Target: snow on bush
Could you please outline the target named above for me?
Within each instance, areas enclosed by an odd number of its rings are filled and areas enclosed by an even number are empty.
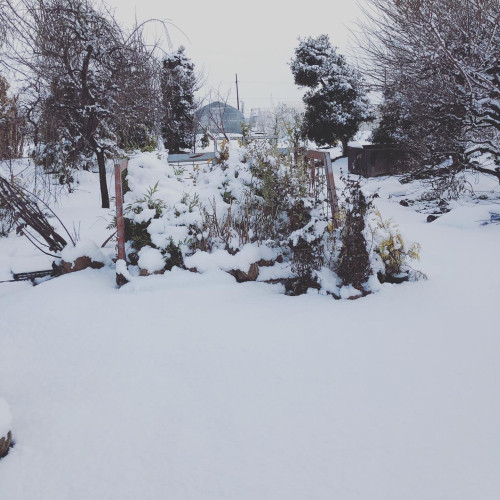
[[[94,241],[90,240],[79,240],[75,246],[71,245],[67,245],[61,252],[60,256],[63,261],[71,263],[71,262],[75,262],[77,258],[82,257],[88,257],[94,262],[106,263],[106,258],[104,254]]]
[[[140,268],[146,270],[150,273],[153,273],[162,270],[165,266],[165,262],[162,253],[158,249],[146,246],[139,250],[139,258],[138,263]]]
[[[203,163],[191,165],[170,165],[162,153],[143,153],[130,159],[126,180],[129,189],[125,194],[125,221],[128,261],[137,267],[131,274],[139,274],[142,270],[149,274],[178,267],[204,272],[215,268],[230,272],[240,281],[259,279],[265,281],[284,283],[288,294],[306,293],[309,288],[338,297],[355,294],[340,291],[341,285],[352,285],[365,294],[378,287],[368,271],[354,282],[339,279],[336,272],[342,234],[334,230],[324,211],[326,193],[316,187],[312,189],[308,165],[302,160],[295,162],[291,154],[281,154],[267,142],[257,140],[243,145],[224,141],[214,163]],[[369,258],[377,258],[372,250]]]

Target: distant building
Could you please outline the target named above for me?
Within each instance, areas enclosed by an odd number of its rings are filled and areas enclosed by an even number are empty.
[[[199,109],[197,115],[198,122],[199,124],[198,133],[202,133],[207,129],[213,133],[234,133],[238,134],[242,132],[241,124],[245,122],[245,118],[242,112],[231,106],[222,102],[217,101],[209,104]]]

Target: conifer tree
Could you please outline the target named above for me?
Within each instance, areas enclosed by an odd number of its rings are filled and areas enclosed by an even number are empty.
[[[345,219],[341,234],[342,240],[342,245],[339,254],[337,265],[337,273],[344,286],[351,285],[358,290],[362,290],[364,284],[370,276],[371,272],[370,260],[368,252],[364,233],[365,229],[365,219],[370,206],[370,202],[362,192],[359,180],[353,180],[349,178],[345,180],[347,197],[345,201]]]
[[[304,131],[308,138],[314,141],[320,146],[326,145],[331,146],[340,140],[343,147],[343,154],[347,155],[347,143],[358,130],[361,123],[372,119],[360,74],[348,65],[344,56],[337,53],[337,49],[331,45],[328,35],[321,35],[316,38],[309,37],[300,41],[299,45],[295,50],[295,57],[291,63],[291,68],[295,82],[298,86],[308,88],[303,98],[306,108],[304,119]]]
[[[162,133],[165,147],[171,152],[178,152],[184,149],[193,147],[195,136],[195,116],[196,106],[194,94],[196,89],[197,81],[193,63],[185,54],[185,48],[181,46],[178,50],[164,58],[161,78],[163,106],[162,113]]]

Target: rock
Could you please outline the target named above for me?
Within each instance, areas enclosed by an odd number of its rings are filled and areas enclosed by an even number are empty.
[[[399,203],[400,205],[405,207],[409,207],[409,205],[408,201],[404,200],[401,200]]]
[[[434,215],[429,215],[427,218],[427,222],[430,223],[436,220],[437,218],[438,220],[438,216]]]
[[[277,261],[272,260],[268,260],[262,259],[258,261],[257,264],[260,267],[272,267],[275,263]]]
[[[320,290],[321,288],[316,278],[309,276],[302,277],[286,278],[282,278],[267,280],[264,282],[271,284],[280,284],[284,285],[285,289],[285,294],[291,296],[296,296],[304,294],[311,288],[312,289]]]
[[[138,265],[139,257],[138,253],[136,252],[132,252],[128,254],[128,258],[131,265],[135,266]]]
[[[381,284],[382,283],[400,284],[409,281],[409,274],[393,275],[384,274],[378,271],[377,276]]]
[[[246,273],[240,270],[232,270],[228,273],[235,277],[238,283],[239,282],[255,281],[259,274],[259,267],[258,263],[254,263],[250,265],[249,269]]]
[[[9,430],[6,437],[4,437],[0,438],[0,459],[6,456],[8,453],[12,443],[12,435],[10,431]]]
[[[77,258],[74,262],[68,262],[62,261],[58,268],[61,274],[65,274],[79,271],[83,270],[87,268],[99,269],[105,266],[102,262],[97,262],[93,261],[87,256],[82,256]]]
[[[146,269],[141,269],[140,274],[141,277],[144,277],[154,275],[160,275],[165,273],[165,269],[162,269],[151,273]]]

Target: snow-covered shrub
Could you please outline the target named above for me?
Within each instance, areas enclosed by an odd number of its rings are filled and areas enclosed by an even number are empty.
[[[336,265],[336,271],[344,286],[352,285],[356,289],[362,291],[365,284],[371,275],[371,268],[370,257],[367,246],[365,235],[366,218],[370,207],[371,201],[367,200],[361,189],[359,180],[353,180],[348,178],[345,181],[346,186],[344,203],[345,215],[344,223],[341,232],[341,246]]]
[[[158,181],[154,186],[150,186],[143,195],[143,196],[126,205],[124,210],[125,228],[125,236],[133,251],[138,254],[139,264],[141,268],[151,272],[156,272],[162,269],[170,270],[175,266],[181,267],[183,264],[182,254],[178,246],[174,242],[172,238],[170,238],[167,245],[161,249],[157,249],[152,240],[151,235],[148,229],[151,224],[152,220],[159,220],[162,216],[164,210],[168,208],[167,204],[163,200],[158,197]],[[161,265],[157,263],[161,260]],[[154,253],[155,257],[151,257]]]
[[[307,188],[307,180],[303,164],[294,165],[291,157],[279,153],[276,148],[263,141],[255,141],[238,150],[233,150],[232,155],[240,155],[242,161],[232,165],[219,186],[219,190],[222,200],[210,199],[208,205],[201,206],[202,224],[195,229],[196,235],[195,248],[210,251],[215,248],[222,248],[227,251],[234,252],[247,243],[254,243],[278,246],[286,242],[292,232],[303,227],[311,220],[312,200],[306,200]],[[221,166],[228,163],[229,153],[225,158]]]
[[[227,139],[223,139],[220,145],[216,154],[216,164],[223,168],[223,169],[227,167],[227,162],[229,158],[229,144]]]
[[[128,256],[130,264],[140,266],[137,273],[148,274],[169,270],[174,266],[202,272],[215,268],[229,272],[239,281],[258,280],[284,284],[287,294],[294,295],[304,293],[313,288],[336,297],[349,297],[369,292],[377,282],[372,280],[372,269],[382,268],[382,260],[373,247],[367,250],[365,221],[371,202],[364,197],[359,181],[347,181],[342,212],[343,230],[335,230],[323,209],[326,193],[317,193],[312,189],[307,164],[291,154],[281,154],[275,146],[263,141],[255,140],[238,147],[233,142],[227,143],[228,154],[222,163],[175,167],[167,163],[161,154],[143,153],[130,160],[127,176],[130,191],[125,194]]]
[[[224,143],[221,149],[220,163],[178,167],[168,165],[164,159],[143,153],[130,161],[127,179],[130,191],[125,194],[126,236],[128,243],[130,262],[142,268],[139,253],[146,246],[159,251],[164,258],[167,271],[173,266],[195,268],[204,265],[201,258],[190,258],[195,254],[213,254],[235,256],[245,248],[261,248],[262,251],[248,251],[248,255],[256,255],[256,261],[247,264],[254,264],[260,260],[265,261],[264,265],[271,266],[276,261],[262,256],[270,253],[263,247],[272,251],[273,258],[285,259],[286,278],[306,278],[309,283],[314,281],[314,272],[322,266],[323,235],[328,232],[320,201],[313,198],[308,192],[308,180],[305,163],[294,161],[293,154],[283,155],[273,146],[264,141],[256,141],[243,147],[238,147],[233,143]],[[240,271],[255,278],[256,272],[248,273],[246,268]],[[187,256],[191,264],[185,264]]]
[[[392,281],[404,278],[411,279],[425,278],[425,275],[419,271],[414,270],[409,264],[410,261],[419,260],[421,247],[419,243],[414,242],[409,244],[405,241],[397,226],[392,219],[384,220],[381,214],[378,210],[373,210],[373,219],[375,226],[374,233],[375,250],[376,254],[380,256],[384,267],[379,272],[379,278],[383,281]]]

